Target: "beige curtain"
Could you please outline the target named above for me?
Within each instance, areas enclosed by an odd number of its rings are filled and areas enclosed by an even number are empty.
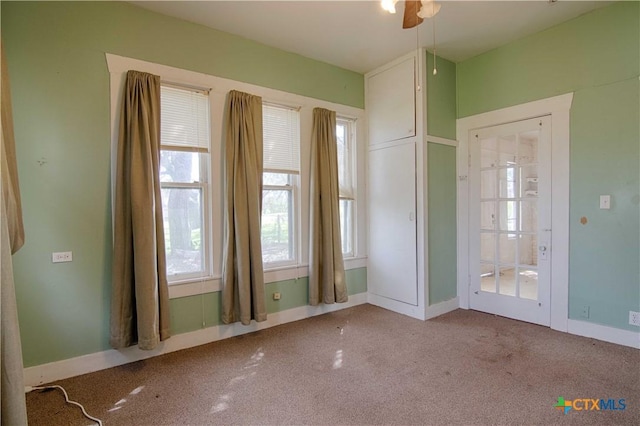
[[[120,120],[115,195],[114,226],[114,242],[111,313],[111,330],[110,343],[115,348],[123,348],[137,343],[140,349],[149,350],[170,336],[169,307],[160,183],[159,178],[160,136],[160,77],[142,72],[128,71]]]
[[[19,250],[24,243],[24,233],[16,159],[11,100],[8,74],[4,48],[0,46],[1,54],[1,133],[1,147],[0,156],[2,197],[0,197],[1,232],[0,249],[1,254],[0,275],[0,316],[1,328],[0,351],[0,393],[1,405],[0,422],[9,425],[22,425],[27,424],[23,371],[23,363],[11,255]]]
[[[226,126],[224,196],[225,212],[225,242],[223,266],[223,308],[222,319],[224,323],[240,322],[247,326],[254,318],[257,322],[266,320],[266,314],[260,228],[261,224],[263,151],[262,103],[260,97],[232,90],[228,96],[228,105]]]
[[[336,131],[336,112],[316,107],[313,112],[313,117],[311,147],[310,218],[310,244],[309,301],[312,306],[321,303],[347,302],[348,298],[345,280],[344,265],[341,248],[341,238],[339,216],[339,196]]]

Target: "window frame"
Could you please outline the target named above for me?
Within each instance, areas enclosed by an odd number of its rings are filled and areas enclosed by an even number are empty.
[[[347,163],[350,171],[347,175],[349,180],[348,185],[351,190],[352,197],[350,198],[339,196],[339,208],[342,201],[346,201],[351,202],[349,218],[350,225],[349,234],[351,251],[342,253],[344,259],[356,258],[358,252],[357,241],[358,243],[357,202],[358,197],[357,178],[357,119],[337,114],[336,119],[336,126],[341,125],[345,125],[345,148],[348,154]],[[344,245],[342,239],[343,231],[341,227],[341,250]],[[344,213],[339,209],[340,217]],[[338,163],[338,170],[340,170],[340,163]]]
[[[161,86],[204,94],[207,98],[207,121],[209,137],[207,147],[186,146],[164,145],[160,139],[160,159],[164,151],[173,152],[185,152],[198,154],[199,168],[200,173],[198,182],[160,182],[161,191],[165,189],[200,189],[200,197],[201,230],[200,235],[202,250],[201,268],[199,272],[171,274],[167,271],[167,281],[169,286],[197,282],[213,278],[213,269],[214,265],[213,258],[212,217],[212,201],[211,192],[212,166],[211,155],[212,135],[211,102],[209,90],[197,88],[190,86],[183,86],[178,84],[161,82]],[[162,96],[159,104],[162,110]]]
[[[287,260],[280,260],[268,262],[264,262],[264,252],[263,255],[263,268],[265,271],[298,265],[299,256],[298,255],[298,239],[299,231],[297,218],[299,209],[297,192],[298,192],[298,174],[278,172],[277,174],[287,175],[288,184],[282,185],[263,185],[262,191],[263,201],[265,197],[265,191],[290,191],[289,220],[290,228],[288,232],[289,239],[291,258]],[[276,173],[269,171],[263,171],[263,177],[265,173]],[[262,232],[262,222],[261,224],[261,234]],[[264,209],[264,201],[263,206]]]
[[[284,185],[263,185],[262,192],[263,202],[265,198],[265,191],[280,191],[285,190],[290,192],[289,221],[290,227],[289,231],[290,249],[291,258],[287,260],[281,260],[266,262],[263,255],[263,271],[269,271],[299,266],[300,260],[300,238],[299,217],[301,208],[298,193],[300,190],[300,175],[302,172],[302,164],[301,160],[302,152],[302,118],[299,106],[294,106],[284,103],[263,99],[262,103],[263,111],[265,107],[274,108],[280,108],[297,112],[297,141],[298,163],[299,171],[263,168],[263,181],[266,173],[288,175],[288,183]],[[265,118],[263,114],[263,130]],[[261,238],[262,236],[262,222],[261,224]]]

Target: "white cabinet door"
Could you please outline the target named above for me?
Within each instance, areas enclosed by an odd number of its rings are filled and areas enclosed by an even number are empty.
[[[371,293],[405,303],[417,306],[416,211],[415,142],[410,142],[405,144],[369,151],[369,213],[370,217],[368,277],[368,286]]]
[[[416,136],[415,115],[415,58],[411,57],[393,66],[368,77],[367,82],[367,108],[369,124],[369,145],[373,146],[380,143]]]

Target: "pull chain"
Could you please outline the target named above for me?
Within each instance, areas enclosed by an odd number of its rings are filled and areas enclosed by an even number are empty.
[[[435,14],[432,19],[433,19],[433,58],[434,62],[433,75],[437,75],[436,58],[436,21]],[[432,11],[435,6],[435,2],[432,2]]]
[[[416,50],[417,52],[420,48],[419,37],[419,25],[416,25]],[[418,83],[416,88],[418,92],[419,91],[421,90],[421,86],[419,82]]]

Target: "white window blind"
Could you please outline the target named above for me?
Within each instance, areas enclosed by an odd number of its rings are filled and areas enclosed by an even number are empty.
[[[209,131],[209,99],[207,93],[188,89],[183,89],[162,85],[161,90],[161,144],[166,148],[186,149],[191,151],[208,152],[210,136]]]
[[[284,106],[269,104],[263,104],[263,143],[264,163],[263,167],[265,172],[280,173],[299,173],[300,169],[300,122],[299,113],[296,109]]]

